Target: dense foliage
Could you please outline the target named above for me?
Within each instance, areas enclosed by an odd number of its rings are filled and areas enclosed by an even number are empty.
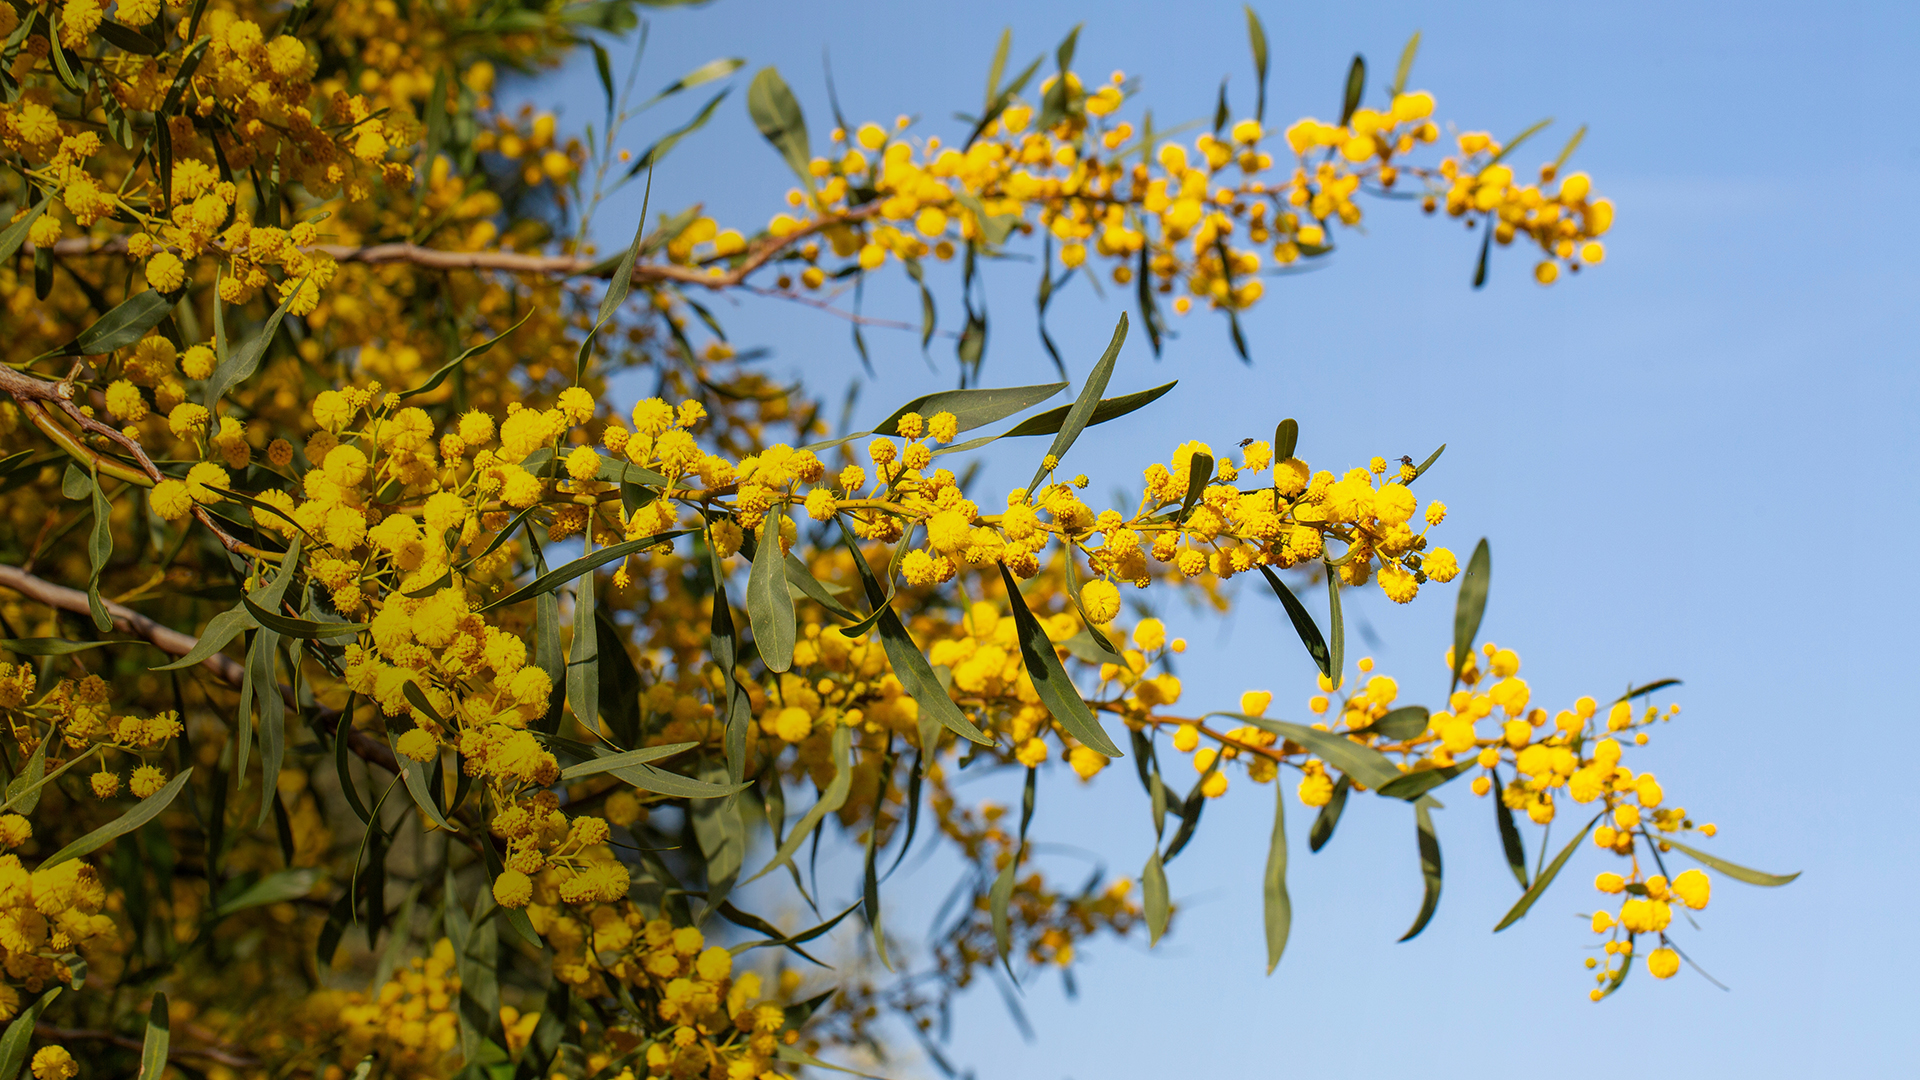
[[[633,0],[0,2],[0,195],[13,209],[0,239],[0,635],[5,803],[0,808],[0,1080],[82,1077],[771,1077],[886,1057],[906,1037],[938,1064],[948,1002],[974,982],[1072,966],[1090,938],[1169,930],[1168,866],[1230,787],[1273,791],[1263,958],[1272,971],[1289,937],[1286,809],[1297,798],[1319,851],[1356,793],[1407,804],[1426,886],[1409,938],[1433,917],[1442,881],[1433,792],[1458,777],[1489,802],[1521,896],[1496,930],[1522,917],[1582,844],[1620,857],[1598,880],[1596,1001],[1635,969],[1675,975],[1674,912],[1706,908],[1716,875],[1781,884],[1695,848],[1714,833],[1623,759],[1677,713],[1667,680],[1555,710],[1533,700],[1516,654],[1478,638],[1492,566],[1485,540],[1463,560],[1443,541],[1447,508],[1414,488],[1440,456],[1309,466],[1293,419],[1234,448],[1176,439],[1123,506],[1096,507],[1071,451],[1086,426],[1122,422],[1150,435],[1157,389],[1107,397],[1117,364],[1165,338],[1168,316],[1213,314],[1245,357],[1239,313],[1362,221],[1364,196],[1401,199],[1477,232],[1476,287],[1501,247],[1529,247],[1539,283],[1602,261],[1613,210],[1563,151],[1523,176],[1513,140],[1440,129],[1432,96],[1410,86],[1417,36],[1381,95],[1355,57],[1336,119],[1266,125],[1267,36],[1249,9],[1257,107],[1168,130],[1135,110],[1135,81],[1075,74],[1077,34],[1017,72],[1004,36],[978,113],[944,135],[839,116],[823,141],[774,69],[744,79],[744,107],[797,179],[784,209],[758,228],[645,209],[630,247],[597,255],[591,222],[607,199],[646,200],[650,176],[730,98],[742,60],[710,60],[643,100],[608,50],[644,40]],[[923,348],[941,331],[925,267],[962,266],[955,389],[904,402],[866,431],[833,434],[820,396],[773,380],[730,344],[706,301],[734,290],[789,297],[849,319],[864,361],[866,276],[899,272],[921,287]],[[1187,710],[1155,597],[1182,595],[1224,608],[1240,574],[1322,671],[1299,722],[1259,689],[1228,714]],[[1089,782],[1120,758],[1145,789],[1140,880],[1054,882],[1036,863],[1029,829],[1040,770],[1064,767]],[[1458,579],[1447,698],[1430,711],[1345,647],[1341,593],[1374,585],[1399,604]],[[1063,381],[988,389],[983,273],[1012,248],[1039,254],[1040,335]],[[941,844],[968,867],[929,943],[906,942],[884,920],[885,885],[909,851]],[[496,83],[592,54],[605,111],[571,135],[548,113],[499,107]],[[1130,306],[1107,344],[1055,341],[1043,324],[1050,297],[1079,277],[1120,287]],[[1034,462],[1025,488],[985,493],[960,455],[980,451]],[[961,772],[1025,771],[1019,808],[968,799]],[[863,877],[843,889],[811,872],[823,843],[858,852]],[[658,105],[702,103],[637,153],[621,148]],[[743,911],[737,888],[762,877],[788,891],[783,911]],[[856,956],[829,970],[814,953],[857,913]],[[610,403],[612,381],[655,388],[629,410]],[[1522,828],[1542,831],[1531,869]]]

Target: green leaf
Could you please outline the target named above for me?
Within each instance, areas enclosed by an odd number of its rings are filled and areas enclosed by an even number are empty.
[[[1669,687],[1682,685],[1682,681],[1674,678],[1667,678],[1631,689],[1615,700],[1615,704],[1650,694]]]
[[[1524,130],[1503,146],[1501,150],[1489,160],[1488,167],[1500,162],[1533,136],[1553,123],[1553,118],[1549,117],[1538,121]]]
[[[1263,901],[1269,975],[1273,972],[1283,953],[1290,933],[1291,905],[1285,882],[1288,854],[1285,820],[1286,793],[1284,785],[1276,784],[1276,809],[1263,885]]]
[[[1482,538],[1477,544],[1463,578],[1457,595],[1454,625],[1453,657],[1454,669],[1449,697],[1471,662],[1471,651],[1483,620],[1488,593],[1490,573],[1490,550],[1486,539]]]
[[[1299,425],[1296,419],[1288,418],[1282,420],[1276,427],[1272,451],[1273,460],[1276,464],[1285,462],[1293,457],[1297,448]]]
[[[760,69],[750,84],[747,99],[749,113],[762,135],[773,145],[809,192],[815,188],[810,169],[810,142],[803,113],[789,87],[774,67]]]
[[[1405,773],[1379,788],[1376,793],[1385,796],[1414,802],[1433,789],[1443,785],[1475,765],[1474,761],[1470,759],[1449,766],[1419,769]]]
[[[1783,875],[1778,875],[1761,872],[1724,860],[1665,837],[1652,837],[1658,842],[1666,845],[1733,879],[1749,884],[1766,887],[1779,887],[1800,877],[1800,872]]]
[[[1041,702],[1060,725],[1078,741],[1111,760],[1125,756],[1107,735],[1067,675],[1045,630],[1028,608],[1013,574],[1002,564],[1000,570],[1016,623],[1023,661]]]
[[[1055,395],[1067,387],[1065,382],[1026,386],[942,391],[920,396],[904,404],[876,425],[870,434],[893,436],[897,434],[899,418],[910,412],[929,418],[941,412],[951,412],[958,422],[958,431],[965,432],[1003,419]]]
[[[603,565],[689,534],[692,530],[678,530],[612,545],[540,575],[526,585],[479,608],[480,613],[542,595]]]
[[[285,297],[273,312],[260,332],[221,361],[209,378],[205,390],[204,403],[211,411],[228,391],[254,375],[292,303],[301,293],[310,278],[304,277],[287,291]]]
[[[241,633],[258,626],[246,606],[242,605],[217,614],[211,618],[193,648],[185,655],[170,663],[153,667],[152,671],[167,671],[188,668],[203,662],[221,650]]]
[[[610,754],[581,762],[561,771],[560,780],[564,783],[570,783],[583,777],[616,770],[673,756],[699,745],[693,741],[641,748],[636,750]]]
[[[31,208],[26,215],[0,231],[0,261],[10,260],[26,241],[30,228],[45,211],[53,196],[50,192]]]
[[[786,672],[791,667],[797,636],[795,612],[786,577],[781,541],[781,526],[786,520],[783,508],[774,505],[765,515],[764,526],[751,567],[746,596],[747,607],[756,645],[767,668],[774,672]]]
[[[1370,734],[1375,734],[1397,741],[1411,740],[1425,733],[1429,724],[1429,712],[1424,706],[1412,705],[1392,710],[1370,725],[1360,730]]]
[[[509,328],[496,336],[469,348],[434,372],[427,381],[419,386],[401,393],[397,399],[403,401],[429,392],[439,387],[453,371],[459,368],[468,360],[486,353],[530,319],[537,309],[531,309]]]
[[[878,859],[880,822],[876,819],[869,822],[865,846],[862,901],[876,955],[886,970],[893,971],[888,955],[882,917],[882,901],[877,863]],[[878,771],[879,790],[874,803],[876,807],[884,805],[893,765],[892,738],[889,734],[886,754]]]
[[[1606,812],[1602,808],[1559,853],[1536,878],[1523,895],[1494,928],[1496,933],[1506,928],[1523,917],[1550,885],[1575,850]]]
[[[642,171],[659,164],[685,137],[705,127],[719,105],[732,92],[730,88],[721,91],[708,100],[689,122],[671,131],[650,145],[638,156],[621,181],[623,183],[632,179]]]
[[[1330,632],[1331,640],[1327,665],[1327,673],[1333,690],[1339,690],[1344,678],[1344,623],[1340,597],[1340,581],[1338,569],[1329,566],[1325,569],[1330,608]]]
[[[168,316],[175,306],[177,300],[150,288],[120,303],[83,331],[62,350],[62,355],[100,355],[133,345]]]
[[[1353,741],[1342,734],[1318,730],[1301,724],[1234,713],[1210,713],[1209,716],[1220,716],[1240,720],[1294,741],[1335,767],[1354,781],[1376,791],[1402,775],[1396,766],[1377,750]]]
[[[1330,840],[1341,817],[1352,786],[1352,780],[1344,775],[1335,783],[1329,801],[1321,807],[1309,835],[1310,850],[1316,853]]]
[[[45,764],[50,738],[43,738],[22,769],[7,786],[7,801],[4,809],[18,812],[24,816],[32,814],[38,803],[40,790],[47,781]]]
[[[65,987],[55,986],[45,992],[14,1019],[0,1038],[0,1080],[15,1080],[26,1061],[35,1026],[41,1014],[63,991]]]
[[[1399,59],[1394,80],[1389,90],[1389,100],[1396,98],[1404,92],[1421,42],[1421,31],[1415,31],[1405,46]]]
[[[161,992],[155,992],[152,999],[140,1060],[138,1080],[160,1080],[166,1068],[170,1041],[170,1017],[166,995]]]
[[[799,1046],[782,1043],[776,1047],[776,1055],[781,1061],[839,1072],[872,1080],[888,1080],[886,1078],[829,1063],[806,1051]]]
[[[819,966],[830,967],[796,946],[828,933],[851,913],[861,907],[860,902],[850,905],[835,916],[807,930],[788,936],[766,920],[737,908],[729,902],[724,901],[715,908],[721,916],[741,927],[769,935],[766,940],[741,942],[730,947],[730,952],[736,956],[756,948],[769,947],[784,948]]]
[[[1582,142],[1587,131],[1587,125],[1582,124],[1564,146],[1553,164],[1553,172],[1557,175]]]
[[[1515,823],[1512,811],[1500,796],[1504,789],[1496,769],[1492,774],[1492,802],[1495,808],[1497,825],[1505,859],[1517,882],[1524,891],[1529,885],[1525,851]]]
[[[110,645],[125,644],[149,644],[142,638],[116,638],[79,642],[56,638],[42,638],[0,639],[0,651],[12,652],[17,655],[48,656],[66,655]]]
[[[1339,126],[1346,126],[1357,109],[1363,95],[1366,78],[1366,64],[1363,56],[1356,54],[1352,60],[1344,87],[1342,108]]]
[[[241,602],[259,626],[283,635],[305,639],[320,639],[355,635],[369,626],[364,623],[338,623],[311,621],[280,615],[265,609],[249,598],[243,597]]]
[[[1309,654],[1323,674],[1331,678],[1332,670],[1329,650],[1325,640],[1304,606],[1291,590],[1269,567],[1263,565],[1259,568],[1272,590],[1282,603],[1297,635]]]
[[[920,749],[931,761],[936,733],[934,726],[936,722],[964,738],[983,745],[992,745],[992,739],[971,722],[952,700],[900,620],[874,576],[849,527],[841,520],[842,532],[862,579],[869,601],[878,616],[876,624],[884,650],[895,675],[920,708]]]
[[[1477,290],[1483,288],[1488,279],[1490,250],[1494,230],[1490,227],[1484,229],[1482,246],[1476,264],[1471,283],[1472,288]]]
[[[280,635],[273,630],[263,630],[256,634],[249,649],[248,664],[253,701],[241,700],[240,724],[249,723],[247,713],[255,703],[258,707],[263,779],[262,796],[255,827],[264,824],[274,805],[276,786],[285,751],[285,702],[280,694],[275,665]],[[245,772],[243,763],[236,771]]]
[[[1156,846],[1151,853],[1142,873],[1143,899],[1150,937],[1150,947],[1156,944],[1167,928],[1170,917],[1170,901],[1168,884],[1160,851]]]
[[[1079,396],[1069,410],[1046,455],[1057,462],[1063,460],[1068,450],[1092,418],[1110,379],[1118,355],[1126,337],[1129,324],[1127,316],[1123,311],[1106,350],[1094,366]],[[1031,493],[1038,488],[1047,471],[1043,463],[1026,489]],[[1055,85],[1064,86],[1064,79]]]
[[[1415,803],[1416,836],[1423,880],[1423,898],[1420,910],[1412,926],[1399,941],[1404,942],[1418,935],[1426,926],[1437,908],[1442,888],[1442,868],[1441,853],[1429,811],[1432,799],[1421,799]]]
[[[294,900],[307,896],[322,875],[318,869],[302,868],[277,871],[265,876],[238,895],[220,904],[215,912],[215,918],[224,918],[246,909]]]
[[[1257,100],[1256,119],[1263,121],[1266,101],[1266,91],[1269,73],[1269,55],[1267,38],[1261,21],[1250,4],[1244,7],[1247,20],[1249,39],[1257,81]],[[1270,962],[1269,971],[1273,968]],[[1277,954],[1273,959],[1277,962]]]
[[[1205,488],[1213,477],[1214,461],[1211,455],[1203,452],[1196,452],[1191,455],[1185,495],[1176,521],[1184,523],[1204,495]]]
[[[1096,426],[1129,414],[1159,399],[1179,384],[1177,380],[1151,389],[1101,400],[1094,409],[1085,426]],[[1073,406],[1065,405],[1028,418],[998,437],[1002,438],[1054,434],[1060,431],[1067,420]]]
[[[70,859],[86,855],[125,834],[138,829],[166,809],[190,779],[192,772],[191,767],[181,772],[159,790],[114,820],[77,839],[42,862],[39,869],[48,869]]]
[[[683,91],[727,77],[745,65],[746,61],[740,58],[717,58],[699,66],[667,86],[652,98],[640,106],[640,111]]]
[[[113,630],[113,620],[99,592],[100,579],[112,557],[114,544],[111,523],[111,507],[95,473],[91,478],[91,496],[92,518],[88,547],[90,574],[87,591],[91,616],[97,630],[103,633]]]
[[[845,803],[852,782],[851,749],[851,728],[838,723],[831,734],[831,756],[834,772],[829,783],[813,806],[809,808],[793,831],[780,846],[771,860],[745,883],[751,883],[775,869],[788,865],[806,838],[828,814],[838,811]]]
[[[1082,26],[1076,24],[1055,51],[1060,77],[1056,78],[1046,92],[1041,113],[1035,124],[1035,131],[1048,131],[1065,119],[1070,108],[1069,86],[1065,77],[1071,70],[1072,60],[1077,47],[1077,38]]]
[[[1413,477],[1407,481],[1409,485],[1416,480],[1438,460],[1446,448],[1444,442],[1415,469]]]
[[[595,730],[599,715],[598,695],[600,683],[599,638],[595,616],[595,580],[592,572],[581,576],[576,590],[573,635],[565,675],[566,696],[577,721],[588,730]]]

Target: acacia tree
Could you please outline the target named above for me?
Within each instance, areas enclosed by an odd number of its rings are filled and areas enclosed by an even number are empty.
[[[1653,705],[1672,679],[1553,712],[1532,700],[1515,653],[1478,641],[1491,567],[1484,539],[1463,566],[1440,538],[1446,508],[1413,488],[1440,454],[1316,471],[1297,456],[1298,423],[1226,451],[1180,441],[1123,507],[1094,509],[1071,450],[1088,425],[1153,423],[1148,406],[1172,387],[1107,396],[1116,366],[1197,304],[1246,352],[1239,317],[1278,275],[1326,256],[1372,195],[1407,199],[1478,232],[1477,287],[1500,246],[1532,249],[1538,282],[1600,262],[1613,207],[1566,166],[1579,134],[1531,179],[1515,155],[1532,135],[1441,134],[1407,48],[1383,94],[1354,58],[1336,119],[1266,126],[1266,34],[1247,11],[1258,97],[1252,113],[1157,130],[1126,76],[1077,77],[1075,36],[1017,71],[1003,36],[977,114],[941,134],[841,117],[820,140],[778,72],[713,59],[642,100],[607,50],[635,40],[635,1],[457,0],[439,3],[0,2],[0,127],[12,221],[0,234],[6,365],[0,368],[0,704],[7,785],[0,813],[0,1079],[127,1076],[783,1077],[916,1036],[943,1067],[933,1020],[973,980],[1074,964],[1086,938],[1169,928],[1168,866],[1235,781],[1274,792],[1265,878],[1265,964],[1277,965],[1288,937],[1287,801],[1312,809],[1310,848],[1326,844],[1356,793],[1408,804],[1426,886],[1409,938],[1433,916],[1442,885],[1432,792],[1461,775],[1488,802],[1521,895],[1496,930],[1522,917],[1582,844],[1619,856],[1598,880],[1596,1000],[1641,966],[1663,979],[1679,968],[1669,917],[1708,904],[1710,876],[1783,884],[1693,847],[1712,834],[1622,756],[1678,708]],[[907,400],[860,432],[833,432],[814,393],[772,381],[729,344],[707,301],[728,291],[780,295],[850,318],[864,360],[862,282],[899,272],[921,287],[923,348],[938,331],[927,264],[961,264],[955,389]],[[1172,640],[1144,598],[1184,593],[1226,606],[1223,581],[1258,574],[1239,602],[1273,602],[1322,672],[1309,718],[1280,720],[1261,691],[1229,713],[1183,710]],[[632,199],[743,82],[749,114],[797,178],[786,209],[756,229],[645,207],[632,244],[603,258],[590,245],[592,214],[609,199]],[[1100,347],[1041,335],[1061,381],[982,387],[988,317],[979,280],[1000,253],[1039,249],[1038,310],[1076,277],[1109,279],[1132,308],[1070,395],[1070,363]],[[1145,789],[1140,879],[1061,886],[1038,867],[1028,832],[1040,770],[1065,766],[1088,781],[1122,757]],[[1447,697],[1433,709],[1403,702],[1396,681],[1344,656],[1341,593],[1375,584],[1399,604],[1459,577]],[[968,868],[934,938],[921,948],[887,929],[885,884],[910,850],[944,843]],[[568,136],[550,114],[495,105],[500,71],[538,72],[590,49],[606,94],[604,113]],[[1035,464],[1024,489],[981,492],[962,464],[976,451]],[[1025,770],[1018,809],[964,799],[957,773]],[[801,868],[827,843],[859,853],[861,880],[825,884]],[[841,976],[813,954],[841,926],[873,962]],[[628,411],[610,405],[607,383],[642,374],[657,390]],[[702,100],[678,128],[653,125],[653,106]],[[1531,872],[1520,816],[1543,837]]]

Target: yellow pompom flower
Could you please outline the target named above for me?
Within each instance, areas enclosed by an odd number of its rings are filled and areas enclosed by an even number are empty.
[[[65,1048],[55,1045],[47,1045],[36,1051],[31,1061],[31,1071],[36,1080],[68,1080],[78,1074],[79,1068],[72,1056]]]
[[[1660,979],[1670,978],[1678,972],[1680,964],[1679,956],[1675,950],[1663,947],[1655,949],[1648,955],[1647,964],[1649,973],[1654,977]]]
[[[518,870],[506,869],[493,882],[493,894],[497,903],[506,908],[521,908],[526,906],[532,897],[533,890],[532,879]]]
[[[1670,886],[1671,894],[1689,908],[1696,910],[1704,909],[1708,904],[1711,892],[1711,880],[1702,870],[1690,869],[1676,876]]]
[[[1083,781],[1090,780],[1110,763],[1107,757],[1086,746],[1077,746],[1072,749],[1068,756],[1069,765]]]
[[[149,502],[155,513],[165,520],[172,521],[184,516],[192,509],[194,501],[185,483],[179,480],[168,478],[158,482],[149,495]]]
[[[95,797],[103,800],[114,797],[119,791],[121,781],[118,774],[105,770],[94,773],[90,778],[90,786]]]
[[[414,728],[401,735],[395,744],[395,750],[402,755],[417,762],[424,762],[432,759],[438,751],[438,743],[428,732],[420,728]]]
[[[184,265],[176,255],[168,251],[160,251],[152,255],[147,261],[145,270],[147,281],[152,288],[163,293],[175,291],[184,283],[186,274]]]
[[[134,770],[129,782],[129,789],[134,796],[144,799],[150,797],[161,789],[166,781],[166,776],[157,766],[144,765]]]
[[[1096,579],[1088,582],[1082,587],[1080,597],[1086,616],[1090,622],[1103,625],[1112,621],[1119,614],[1120,600],[1117,588],[1110,582],[1103,579]]]

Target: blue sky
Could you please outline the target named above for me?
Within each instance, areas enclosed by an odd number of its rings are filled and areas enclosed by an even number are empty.
[[[1752,866],[1805,872],[1791,887],[1763,891],[1723,879],[1685,948],[1732,991],[1687,974],[1662,985],[1640,977],[1598,1007],[1585,1000],[1590,880],[1607,862],[1585,850],[1528,919],[1496,937],[1487,932],[1515,897],[1485,802],[1450,787],[1439,819],[1447,886],[1436,920],[1416,942],[1394,945],[1418,905],[1419,879],[1405,807],[1358,801],[1327,851],[1306,853],[1304,808],[1292,812],[1295,935],[1278,973],[1264,977],[1258,896],[1272,799],[1246,783],[1210,809],[1197,841],[1171,869],[1177,928],[1151,955],[1139,940],[1093,947],[1072,1003],[1047,979],[1025,993],[1039,1037],[1024,1043],[991,991],[970,996],[957,1013],[954,1058],[996,1079],[1216,1074],[1475,1075],[1512,1068],[1594,1077],[1644,1062],[1690,1076],[1909,1068],[1920,1043],[1908,973],[1919,959],[1909,914],[1919,856],[1903,765],[1917,587],[1897,548],[1920,523],[1914,358],[1917,146],[1914,66],[1920,9],[1894,4],[1381,4],[1260,7],[1274,50],[1269,117],[1334,114],[1348,57],[1364,51],[1381,83],[1413,29],[1425,35],[1412,83],[1437,95],[1440,117],[1507,135],[1546,115],[1560,122],[1521,158],[1547,157],[1579,122],[1591,127],[1576,162],[1619,207],[1605,266],[1541,290],[1517,250],[1496,261],[1486,290],[1468,289],[1476,238],[1405,208],[1379,205],[1323,272],[1276,282],[1245,324],[1255,363],[1242,367],[1217,321],[1191,315],[1157,363],[1136,333],[1114,379],[1117,392],[1182,380],[1153,410],[1084,436],[1069,459],[1105,492],[1189,437],[1226,445],[1299,417],[1302,455],[1321,468],[1450,447],[1423,487],[1453,509],[1443,532],[1462,554],[1486,534],[1495,562],[1486,636],[1520,651],[1537,700],[1554,707],[1662,676],[1683,677],[1683,716],[1628,762],[1657,772],[1671,797],[1723,829],[1714,851]],[[748,58],[740,89],[655,177],[656,209],[703,201],[725,222],[764,222],[791,180],[744,115],[744,75],[776,63],[802,98],[819,144],[830,124],[820,60],[830,48],[841,102],[855,120],[925,116],[921,133],[951,133],[951,112],[977,107],[994,41],[1010,25],[1022,63],[1082,21],[1081,70],[1135,73],[1159,122],[1209,115],[1223,73],[1238,113],[1251,111],[1252,79],[1238,4],[1030,3],[725,3],[656,15],[643,91],[717,55]],[[1166,617],[1195,643],[1181,671],[1197,707],[1228,708],[1243,688],[1274,690],[1274,715],[1301,715],[1312,671],[1272,600],[1249,590],[1226,623],[1174,607]],[[1145,802],[1127,768],[1086,787],[1054,777],[1043,791],[1035,836],[1098,851],[1113,873],[1137,874],[1151,836]],[[834,397],[859,370],[844,324],[792,304],[750,299],[722,311],[737,343],[772,347],[772,366]],[[1453,590],[1437,588],[1402,610],[1372,592],[1357,605],[1409,701],[1439,701]],[[1031,322],[1032,266],[994,266],[989,385],[1048,378]],[[953,380],[951,349],[936,341],[931,371],[911,334],[875,330],[863,418]],[[1120,311],[1079,284],[1056,300],[1049,325],[1082,378]],[[571,126],[597,118],[600,94],[588,66],[524,89],[537,100],[572,102]],[[639,194],[632,188],[595,225],[608,248],[631,236]],[[868,291],[868,313],[917,320],[913,294],[887,285]],[[948,883],[937,862],[906,886],[903,910],[932,906]],[[1011,487],[1041,448],[1014,445],[983,483]],[[694,107],[692,100],[632,130],[635,151]],[[935,282],[949,327],[959,304],[953,279]],[[889,1075],[932,1074],[910,1059]]]

